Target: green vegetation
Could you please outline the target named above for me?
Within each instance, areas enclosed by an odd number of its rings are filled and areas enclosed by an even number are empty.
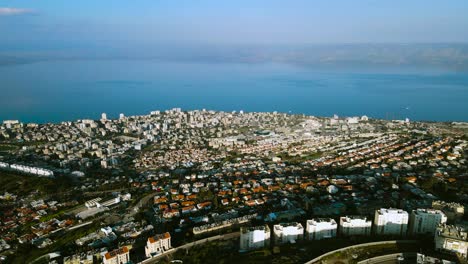
[[[421,181],[420,185],[423,190],[434,194],[440,198],[446,201],[457,201],[457,196],[456,192],[451,191],[448,189],[449,183],[440,180],[434,177],[429,177],[431,178],[426,179],[423,181]],[[461,187],[463,186],[458,186],[457,183],[452,184],[458,187],[456,188]]]
[[[306,161],[311,160],[317,159],[325,155],[321,152],[316,152],[314,153],[308,153],[307,155],[297,156],[289,156],[289,155],[285,153],[278,155],[284,162],[287,162],[291,164],[299,164]]]
[[[46,194],[55,194],[61,192],[71,186],[71,180],[65,177],[58,177],[54,179],[43,177],[39,177],[31,175],[23,175],[7,172],[0,171],[0,193],[5,191],[17,194],[21,194],[30,193],[36,191]]]
[[[50,214],[42,217],[40,218],[40,222],[46,222],[52,219],[57,218],[58,218],[66,212],[66,210],[60,210],[60,211],[53,213],[55,214]]]
[[[0,144],[0,152],[13,151],[19,149],[19,146],[7,144]]]
[[[11,260],[11,263],[31,263],[35,260],[48,253],[53,252],[60,251],[65,255],[69,255],[74,253],[78,247],[74,242],[75,240],[95,231],[99,228],[100,224],[101,223],[97,222],[92,224],[63,234],[56,238],[51,237],[55,242],[50,246],[43,249],[39,249],[30,244],[24,244],[19,246],[16,253]],[[41,263],[40,261],[35,263]]]
[[[233,241],[222,241],[218,242],[209,242],[205,244],[199,246],[195,246],[187,250],[180,250],[171,256],[168,256],[166,259],[162,260],[162,263],[170,263],[171,260],[181,260],[185,263],[204,263],[208,264],[213,263],[213,264],[222,263],[240,263],[240,259],[236,258],[238,254],[234,249],[236,247]]]

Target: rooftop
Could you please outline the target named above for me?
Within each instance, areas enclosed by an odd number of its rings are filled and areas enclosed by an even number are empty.
[[[247,227],[241,228],[241,232],[244,233],[250,232],[258,230],[266,230],[268,232],[270,230],[268,226],[269,225],[261,225],[263,226],[259,226]]]
[[[124,254],[129,252],[127,247],[125,245],[124,247],[114,250],[110,252],[107,252],[105,255],[105,257],[107,260],[115,257],[118,255]]]
[[[416,209],[418,210],[413,210],[412,212],[417,215],[418,214],[442,214],[443,216],[443,212],[439,210],[433,209]]]
[[[437,236],[454,239],[466,241],[468,242],[468,234],[465,227],[464,226],[454,225],[443,225],[438,227],[437,232],[436,231]]]
[[[150,243],[154,243],[158,241],[163,239],[167,239],[171,237],[169,232],[167,232],[163,234],[158,234],[152,237],[149,237],[148,240]]]
[[[309,224],[320,223],[327,223],[336,224],[336,221],[334,219],[330,218],[313,218],[315,219],[307,220],[308,225]]]
[[[296,222],[292,222],[288,223],[280,223],[276,225],[274,225],[274,228],[278,230],[282,230],[284,228],[289,227],[293,227],[302,228],[302,225],[300,223]]]
[[[388,208],[382,208],[378,210],[378,213],[382,215],[385,214],[402,214],[407,215],[409,214],[405,211],[401,209],[390,208],[386,209]]]
[[[344,216],[340,218],[344,221],[357,220],[362,220],[366,221],[367,219],[367,217],[365,216],[354,215],[350,215],[348,216]]]

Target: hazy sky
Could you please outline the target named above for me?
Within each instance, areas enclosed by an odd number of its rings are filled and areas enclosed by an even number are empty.
[[[328,0],[324,1],[304,0],[161,0],[78,0],[74,1],[54,0],[0,0],[0,51],[21,50],[74,49],[100,47],[128,47],[134,45],[148,45],[173,43],[184,44],[279,44],[397,42],[401,43],[424,42],[468,42],[468,0],[462,0],[357,0]]]

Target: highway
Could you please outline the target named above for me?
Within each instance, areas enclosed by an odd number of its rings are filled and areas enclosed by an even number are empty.
[[[415,263],[413,262],[406,262],[405,260],[413,259],[414,258],[416,254],[414,253],[397,253],[393,254],[385,255],[381,256],[372,258],[362,261],[358,262],[358,264],[392,264]]]
[[[414,244],[418,242],[415,240],[393,240],[391,241],[383,241],[360,244],[355,245],[339,249],[328,252],[309,261],[305,263],[307,264],[311,264],[320,263],[324,257],[325,258],[331,256],[340,252],[345,252],[346,250],[365,249],[365,247],[381,245],[394,245],[398,243]],[[368,260],[358,262],[364,264]],[[411,253],[409,253],[410,255],[411,257]],[[385,261],[385,258],[384,260],[381,261]],[[415,255],[414,252],[413,255]],[[378,261],[380,260],[375,260]]]

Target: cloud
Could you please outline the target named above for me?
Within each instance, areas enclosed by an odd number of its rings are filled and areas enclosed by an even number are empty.
[[[4,7],[0,7],[0,16],[4,16],[19,15],[32,13],[33,11],[29,9],[16,8]]]

